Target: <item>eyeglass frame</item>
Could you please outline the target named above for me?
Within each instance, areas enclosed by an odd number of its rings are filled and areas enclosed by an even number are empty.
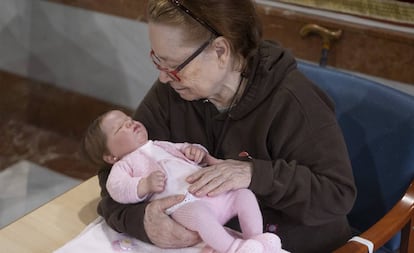
[[[161,66],[159,62],[162,62],[159,58],[155,53],[152,48],[150,52],[150,56],[153,62],[157,69],[164,72],[171,78],[176,81],[182,81],[178,76],[178,72],[182,70],[186,66],[206,48],[211,42],[213,40],[218,37],[223,36],[219,32],[206,22],[198,17],[191,11],[183,5],[181,4],[179,0],[170,0],[171,3],[194,20],[211,32],[214,36],[205,42],[192,54],[182,63],[173,70],[169,70],[169,69]]]
[[[182,63],[175,68],[174,70],[170,70],[167,68],[161,66],[158,62],[162,62],[159,58],[155,53],[153,49],[151,49],[150,54],[150,56],[154,64],[158,70],[165,72],[168,76],[176,81],[181,81],[181,79],[178,75],[179,70],[180,71],[186,66],[196,57],[210,44],[213,39],[214,38],[211,38],[205,42],[193,53]]]

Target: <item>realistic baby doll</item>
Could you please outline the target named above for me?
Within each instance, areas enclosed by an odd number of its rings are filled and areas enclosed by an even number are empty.
[[[199,198],[186,191],[189,185],[186,181],[187,177],[198,170],[201,164],[212,165],[221,161],[211,156],[205,148],[198,144],[180,143],[173,143],[164,141],[148,140],[148,132],[142,123],[133,120],[121,111],[112,110],[97,118],[89,128],[83,142],[83,149],[90,160],[96,163],[104,161],[112,166],[106,185],[108,192],[115,201],[126,204],[152,200],[182,193],[186,198],[180,203],[166,210],[172,218],[190,230],[196,231],[208,247],[204,247],[203,252],[238,253],[274,253],[281,252],[280,239],[274,234],[262,232],[262,216],[255,196],[249,189],[241,189],[232,191],[213,197],[206,196]],[[223,225],[234,216],[238,216],[242,233],[242,239],[230,235]]]

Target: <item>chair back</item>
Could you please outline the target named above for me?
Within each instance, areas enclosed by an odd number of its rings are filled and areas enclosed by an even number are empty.
[[[354,206],[348,216],[351,226],[361,232],[366,230],[383,216],[402,197],[414,176],[414,97],[407,94],[373,81],[337,70],[329,68],[323,68],[309,63],[299,62],[298,67],[303,73],[332,98],[335,104],[337,118],[344,135],[351,161],[358,193]],[[384,246],[389,250],[394,251],[399,248],[400,234],[398,234]]]

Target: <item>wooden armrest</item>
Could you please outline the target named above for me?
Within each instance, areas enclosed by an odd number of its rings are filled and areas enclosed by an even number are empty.
[[[390,211],[371,227],[360,235],[359,236],[370,241],[374,244],[374,251],[380,248],[396,234],[400,231],[402,231],[401,236],[401,242],[400,253],[414,252],[414,181],[413,179],[405,194]],[[367,253],[367,247],[359,242],[351,241],[334,251],[334,253],[347,253],[351,252],[356,253]]]

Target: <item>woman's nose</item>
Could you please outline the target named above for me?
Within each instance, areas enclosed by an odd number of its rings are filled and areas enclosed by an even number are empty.
[[[160,70],[159,73],[159,81],[163,83],[167,83],[171,81],[173,81],[173,79],[164,71]]]

